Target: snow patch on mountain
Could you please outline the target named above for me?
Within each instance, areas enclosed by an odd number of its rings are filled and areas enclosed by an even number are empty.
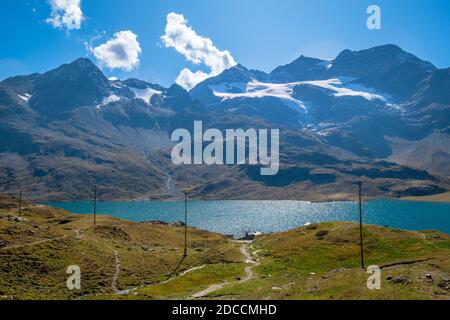
[[[387,97],[379,94],[374,93],[374,90],[370,88],[367,88],[361,85],[347,82],[340,79],[330,79],[326,80],[306,81],[296,83],[296,85],[308,85],[323,88],[334,92],[334,96],[338,97],[347,96],[359,96],[367,100],[371,101],[376,100],[380,100],[385,102],[389,99]]]
[[[230,99],[243,98],[262,98],[271,97],[278,98],[285,101],[288,106],[293,107],[299,107],[305,111],[307,111],[306,107],[303,101],[293,98],[293,84],[280,84],[259,82],[255,80],[246,84],[228,83],[220,85],[210,86],[215,96],[222,98],[222,101]],[[232,86],[235,88],[243,88],[242,92],[231,92],[227,89]]]
[[[324,60],[326,61],[322,61],[318,63],[318,66],[323,67],[327,70],[331,69],[333,66],[333,61],[331,60]]]
[[[150,101],[153,95],[158,95],[163,93],[163,92],[149,88],[141,89],[130,87],[129,87],[133,92],[134,93],[136,98],[141,99],[148,103],[150,103]]]
[[[31,95],[27,93],[23,94],[25,95],[17,94],[17,96],[25,102],[28,103],[28,102],[32,96],[33,95]]]
[[[365,87],[359,84],[351,83],[353,79],[349,78],[341,78],[339,79],[334,79],[294,82],[290,83],[271,83],[261,82],[254,80],[248,83],[236,82],[227,82],[209,86],[215,96],[221,98],[222,101],[240,98],[264,98],[269,97],[278,98],[286,102],[289,107],[299,108],[307,112],[307,108],[304,101],[298,99],[298,95],[294,98],[294,89],[299,86],[311,86],[327,90],[336,97],[344,97],[346,96],[361,97],[369,101],[377,100],[386,103],[390,100],[390,97],[376,93],[373,89]]]
[[[97,109],[98,108],[108,105],[108,104],[122,100],[123,99],[119,96],[115,94],[111,94],[110,96],[104,97],[100,105],[97,105]]]

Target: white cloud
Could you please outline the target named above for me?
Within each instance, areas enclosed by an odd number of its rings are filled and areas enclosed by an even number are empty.
[[[45,21],[50,24],[56,28],[61,28],[65,27],[69,30],[81,28],[81,24],[84,19],[83,13],[81,9],[81,0],[48,0],[51,7],[51,17]]]
[[[113,38],[105,43],[94,48],[89,49],[99,62],[101,66],[113,69],[121,69],[129,72],[139,65],[139,57],[142,51],[139,43],[137,40],[137,35],[130,31],[121,31],[114,34]]]
[[[210,39],[198,35],[191,27],[187,25],[187,21],[182,14],[173,13],[167,14],[167,24],[165,29],[165,33],[161,38],[165,46],[173,48],[178,52],[185,56],[185,58],[195,64],[203,64],[211,69],[209,74],[199,71],[194,73],[188,69],[183,69],[177,79],[178,84],[189,90],[197,84],[209,77],[216,76],[225,70],[234,66],[237,64],[228,50],[221,51],[216,47]]]
[[[176,83],[188,90],[192,89],[196,85],[210,77],[210,75],[201,71],[192,72],[189,68],[184,68],[180,73],[176,80]]]

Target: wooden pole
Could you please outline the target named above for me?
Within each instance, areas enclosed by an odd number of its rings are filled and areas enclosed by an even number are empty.
[[[22,211],[22,191],[20,188],[19,197],[19,217],[21,217]]]
[[[359,190],[359,206],[360,226],[360,239],[361,259],[361,265],[363,269],[365,269],[364,258],[363,239],[363,230],[362,211],[362,182],[360,181],[358,182]]]
[[[96,209],[97,193],[97,188],[95,184],[94,189],[94,198],[93,200],[94,204],[93,202],[94,216],[94,230],[96,226]]]
[[[185,230],[184,241],[185,239],[184,248],[184,257],[187,257],[187,223],[187,195],[185,191],[184,195],[185,200],[184,202],[185,224]]]

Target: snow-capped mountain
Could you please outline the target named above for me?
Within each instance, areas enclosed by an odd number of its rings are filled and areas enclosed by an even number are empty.
[[[276,68],[271,72],[269,77],[271,82],[278,83],[286,83],[303,81],[322,80],[327,78],[327,73],[332,65],[332,61],[329,61],[313,58],[302,56],[290,63],[286,65],[282,66]]]
[[[449,93],[449,69],[439,70],[429,62],[422,60],[394,45],[385,45],[360,51],[343,50],[334,60],[324,60],[302,56],[290,63],[276,68],[269,74],[249,69],[239,65],[201,83],[191,90],[191,96],[205,104],[212,110],[218,110],[250,116],[260,116],[274,123],[312,129],[326,139],[328,143],[354,151],[358,143],[364,146],[358,153],[381,157],[388,156],[393,152],[384,136],[396,136],[406,139],[420,139],[436,130],[442,130],[450,126]],[[347,145],[346,140],[350,140],[354,142]]]
[[[277,68],[269,74],[238,65],[202,82],[189,92],[175,84],[167,88],[136,79],[106,78],[98,67],[88,59],[83,58],[45,73],[13,77],[0,82],[0,184],[6,190],[20,184],[27,186],[29,194],[42,194],[46,190],[56,191],[52,196],[58,199],[79,198],[94,181],[111,186],[110,197],[161,197],[173,192],[177,186],[191,188],[199,196],[245,198],[244,189],[252,190],[252,197],[292,197],[298,199],[298,195],[333,194],[338,189],[344,193],[355,179],[366,179],[367,192],[374,195],[430,194],[450,189],[450,182],[435,169],[450,163],[447,146],[450,142],[450,69],[441,70],[392,44],[361,51],[344,50],[335,60],[328,61],[302,56],[291,63]],[[274,127],[282,130],[280,155],[282,164],[279,176],[263,179],[254,173],[259,171],[251,167],[236,167],[172,166],[170,159],[170,133],[177,128],[192,129],[194,120],[202,120],[205,127],[226,128]]]
[[[33,110],[39,113],[47,115],[52,115],[70,111],[78,108],[81,106],[104,106],[117,101],[129,101],[135,99],[141,99],[149,104],[153,95],[164,95],[167,89],[160,86],[135,79],[130,79],[123,81],[114,78],[108,79],[104,76],[100,69],[88,59],[81,58],[71,63],[61,66],[53,70],[43,74],[35,74],[28,76],[20,76],[7,79],[2,82],[2,85],[12,88],[21,99]]]
[[[219,108],[222,102],[230,109],[229,100],[235,100],[232,107],[235,111],[239,109],[239,104],[251,104],[251,99],[277,98],[290,107],[298,107],[299,111],[308,112],[308,105],[312,108],[320,108],[323,104],[331,102],[326,97],[344,98],[355,97],[355,103],[359,103],[360,98],[374,102],[377,108],[381,103],[389,108],[400,105],[416,91],[419,84],[437,70],[431,63],[421,60],[393,45],[387,45],[357,52],[346,50],[339,54],[336,59],[329,61],[302,56],[291,63],[274,69],[270,74],[246,69],[241,65],[232,68],[214,78],[206,80],[195,87],[191,92],[192,96],[207,104],[212,104]]]

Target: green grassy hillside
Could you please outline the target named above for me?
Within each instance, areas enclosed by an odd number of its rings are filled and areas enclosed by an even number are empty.
[[[23,213],[24,221],[16,221],[17,211],[10,199],[0,198],[0,299],[62,299],[106,297],[114,293],[113,280],[117,269],[116,252],[120,266],[116,287],[118,291],[165,281],[171,273],[175,271],[175,275],[193,267],[204,265],[224,266],[236,264],[241,261],[241,255],[237,244],[220,235],[190,228],[188,230],[189,255],[177,269],[183,255],[184,229],[183,225],[171,225],[160,223],[134,223],[103,216],[97,216],[97,228],[92,228],[93,217],[88,215],[73,215],[63,210],[36,205],[26,204]],[[81,268],[82,290],[69,291],[66,287],[66,281],[69,276],[66,272],[69,265],[77,265]]]
[[[364,226],[366,266],[377,265],[381,267],[382,290],[369,290],[365,284],[369,275],[360,265],[359,226],[352,223],[325,223],[300,228],[287,232],[263,235],[251,243],[233,241],[221,235],[188,228],[189,256],[179,265],[183,254],[184,228],[181,224],[135,223],[103,216],[98,217],[96,229],[91,228],[93,217],[88,215],[74,215],[62,210],[26,203],[23,213],[24,220],[18,219],[14,200],[0,196],[0,299],[450,299],[450,236],[434,231],[413,232],[372,226]],[[82,289],[71,291],[66,288],[66,270],[69,265],[79,265],[82,273]]]
[[[413,232],[364,225],[365,251],[365,266],[378,265],[381,269],[381,290],[368,290],[366,283],[369,276],[361,267],[359,240],[359,225],[351,223],[323,223],[286,232],[262,236],[252,245],[252,249],[260,259],[261,263],[256,269],[257,277],[243,286],[231,286],[210,296],[212,298],[262,299],[450,299],[450,236],[433,231]]]

